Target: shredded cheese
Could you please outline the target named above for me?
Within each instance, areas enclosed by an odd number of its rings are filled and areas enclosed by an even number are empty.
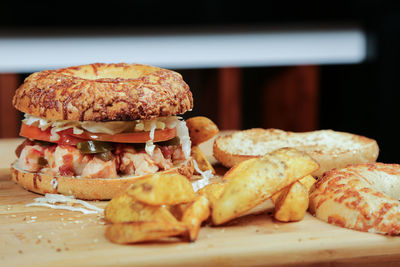
[[[145,149],[146,153],[152,156],[155,148],[154,142],[153,144],[154,137],[156,126],[156,122],[154,121],[152,121],[151,129],[150,130],[149,135],[150,141],[149,139],[146,143]]]
[[[34,206],[42,206],[51,208],[56,209],[62,209],[81,212],[85,214],[102,213],[104,210],[85,201],[76,199],[74,196],[67,196],[56,194],[46,194],[45,197],[42,197],[34,199],[35,202],[33,203],[26,204],[27,207]],[[86,208],[72,206],[76,204],[81,205]],[[65,203],[69,205],[56,205],[56,203]]]
[[[186,159],[190,159],[189,158],[191,154],[191,142],[189,134],[189,131],[186,125],[186,122],[182,120],[183,121],[178,121],[176,126],[177,132],[177,136],[179,137],[182,148],[182,150],[184,154]]]
[[[196,192],[210,183],[210,179],[214,177],[211,170],[203,171],[199,168],[197,163],[193,158],[194,167],[197,172],[202,176],[202,179],[197,180],[193,182],[192,181],[192,186],[195,192]]]
[[[186,159],[190,158],[191,152],[191,142],[188,129],[184,120],[178,120],[183,118],[177,117],[173,117],[166,120],[163,127],[172,128],[176,127],[177,131],[177,136],[179,137],[181,146]],[[151,120],[149,127],[149,134],[150,140],[146,142],[145,150],[151,157],[155,148],[154,142],[153,144],[155,130],[159,128],[159,121],[155,120]]]

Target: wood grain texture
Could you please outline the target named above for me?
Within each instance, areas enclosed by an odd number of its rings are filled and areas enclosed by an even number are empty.
[[[3,138],[5,139],[0,139],[0,169],[6,169],[10,167],[11,163],[17,159],[15,152],[17,146],[23,142],[24,138]]]
[[[271,79],[266,81],[261,98],[263,99],[262,112],[261,111],[264,128],[274,128],[293,131],[310,131],[318,128],[319,94],[319,69],[315,66],[297,66],[285,68]]]
[[[219,81],[218,98],[219,102],[218,111],[218,123],[219,128],[224,130],[237,129],[241,129],[242,125],[242,120],[241,113],[242,115],[241,90],[241,81],[242,77],[240,68],[220,68],[218,73],[219,75]]]
[[[390,237],[354,231],[327,224],[307,214],[304,220],[294,223],[281,223],[276,221],[268,214],[247,216],[233,221],[223,226],[215,227],[208,225],[202,228],[196,242],[190,243],[171,240],[161,242],[130,245],[118,245],[111,243],[104,237],[105,225],[102,215],[85,215],[75,212],[38,207],[26,207],[25,205],[32,202],[38,195],[24,190],[9,180],[10,174],[8,169],[1,169],[0,174],[0,266],[27,266],[33,264],[39,266],[189,266],[248,266],[295,265],[342,266],[372,266],[377,265],[395,266],[400,259],[400,237]],[[6,154],[0,149],[0,158],[7,159],[15,156]],[[100,207],[104,207],[107,202],[91,202]],[[207,146],[204,151],[212,151]],[[218,168],[219,172],[227,169]],[[0,141],[1,145],[7,141]]]
[[[19,125],[18,111],[13,107],[12,103],[12,99],[14,95],[15,90],[18,86],[20,82],[18,74],[11,74],[0,74],[0,138],[5,138],[16,137],[18,133]]]

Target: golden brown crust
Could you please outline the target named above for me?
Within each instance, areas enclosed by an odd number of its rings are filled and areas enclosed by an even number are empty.
[[[21,185],[24,189],[41,194],[52,193],[56,193],[66,195],[72,195],[76,198],[90,200],[106,200],[110,199],[124,191],[133,181],[147,177],[153,174],[138,176],[125,177],[109,179],[103,178],[86,178],[55,176],[49,174],[28,172],[18,169],[14,163],[11,167],[11,180]],[[188,177],[194,174],[194,168],[192,159],[189,159],[181,164],[181,165],[163,172],[178,172]]]
[[[14,106],[21,111],[38,117],[55,120],[95,121],[149,119],[166,116],[181,114],[193,108],[193,98],[188,86],[183,80],[181,75],[173,71],[146,65],[121,63],[117,64],[110,64],[97,63],[93,64],[78,66],[55,70],[49,70],[32,73],[17,90],[13,100]]]
[[[261,156],[251,155],[243,155],[231,153],[221,148],[218,144],[219,138],[217,138],[213,145],[213,155],[217,160],[219,162],[224,166],[228,168],[230,168],[238,164],[243,161],[253,158],[259,157]]]
[[[305,152],[317,161],[320,165],[320,169],[314,172],[313,175],[319,177],[326,171],[336,168],[341,168],[351,164],[375,162],[379,153],[379,148],[375,140],[362,136],[349,133],[329,130],[323,130],[307,132],[292,132],[275,129],[263,129],[255,128],[242,131],[237,131],[229,135],[221,136],[216,139],[213,146],[213,156],[223,165],[229,168],[243,161],[251,158],[258,157],[282,147],[292,147]]]
[[[392,235],[400,235],[400,229],[400,185],[400,165],[396,164],[372,163],[362,164],[350,165],[345,168],[339,169],[334,169],[325,173],[322,178],[318,180],[313,191],[310,195],[310,210],[318,218],[332,224],[361,231]]]

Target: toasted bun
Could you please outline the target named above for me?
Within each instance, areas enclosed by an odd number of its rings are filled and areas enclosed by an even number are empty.
[[[76,198],[90,200],[106,200],[110,199],[124,191],[131,183],[138,179],[142,179],[151,176],[152,174],[137,176],[133,176],[109,179],[103,178],[88,178],[66,177],[61,176],[55,177],[53,175],[41,173],[33,173],[24,171],[18,168],[16,161],[11,167],[11,171],[12,175],[11,180],[19,184],[26,189],[40,194],[55,193],[66,195],[72,195]],[[194,173],[194,167],[192,159],[189,159],[181,164],[164,172],[178,172],[189,177]]]
[[[173,71],[145,65],[119,63],[121,64],[107,64],[98,63],[85,65],[55,70],[49,70],[32,73],[17,90],[13,100],[14,106],[21,111],[39,117],[54,120],[95,121],[150,119],[162,116],[168,116],[181,114],[193,108],[193,98],[188,86],[183,80],[181,75]]]
[[[259,128],[234,132],[233,134],[219,137],[215,140],[213,147],[213,153],[215,158],[225,166],[229,168],[237,164],[242,161],[252,158],[261,156],[282,147],[292,147],[305,152],[315,159],[320,165],[320,169],[313,173],[314,176],[320,176],[326,171],[335,168],[340,168],[350,164],[375,162],[378,156],[379,150],[378,146],[375,140],[361,136],[348,133],[329,130],[323,130],[308,132],[297,133],[284,131],[275,129],[257,129]]]
[[[396,164],[371,163],[365,164],[351,165],[342,169],[336,169],[326,172],[320,180],[316,183],[314,191],[310,195],[310,210],[316,217],[329,223],[344,227],[362,231],[392,235],[400,235],[400,165]]]

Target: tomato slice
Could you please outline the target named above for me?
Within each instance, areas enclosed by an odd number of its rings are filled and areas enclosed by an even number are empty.
[[[52,140],[50,139],[51,135],[50,128],[47,129],[43,131],[39,127],[26,125],[27,124],[22,123],[20,132],[20,136],[26,137],[26,138],[45,141],[64,145],[75,145],[81,142],[85,141],[85,140],[74,136],[69,133],[72,133],[72,129],[69,129],[62,131],[56,133],[61,137],[57,140]]]
[[[150,132],[144,132],[122,133],[113,135],[97,133],[91,133],[85,131],[83,134],[73,135],[79,138],[102,141],[122,143],[144,143],[150,140]],[[176,128],[166,128],[163,130],[155,130],[153,142],[157,142],[166,141],[171,139],[177,136]]]
[[[44,131],[38,127],[34,126],[30,126],[23,123],[21,127],[20,134],[22,136],[31,139],[39,140],[61,144],[68,145],[75,145],[80,142],[87,140],[94,140],[111,142],[126,143],[144,143],[150,140],[149,132],[142,132],[124,133],[112,135],[106,134],[92,133],[85,131],[81,134],[74,134],[72,129],[67,129],[56,133],[60,136],[60,139],[55,141],[50,139],[51,133],[49,128]],[[153,142],[157,142],[166,141],[176,137],[177,133],[176,128],[169,129],[168,127],[163,130],[155,130]]]

